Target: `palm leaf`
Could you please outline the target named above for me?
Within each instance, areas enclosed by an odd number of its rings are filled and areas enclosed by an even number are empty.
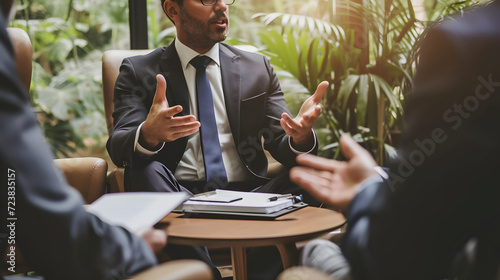
[[[332,133],[332,139],[338,139],[341,131],[348,131],[352,134],[359,135],[359,141],[366,143],[365,147],[375,153],[380,164],[386,156],[387,147],[383,144],[393,124],[402,125],[402,101],[412,84],[413,64],[416,58],[419,41],[425,33],[422,28],[427,23],[419,21],[416,17],[411,0],[364,0],[362,4],[347,0],[328,1],[336,7],[336,18],[348,18],[341,25],[306,16],[280,13],[258,14],[254,16],[267,25],[270,30],[277,30],[278,34],[272,32],[271,40],[263,40],[273,58],[279,58],[279,65],[285,65],[287,70],[312,92],[320,81],[324,79],[330,81],[331,85],[324,99],[324,116]],[[473,0],[465,0],[456,5],[448,6],[448,10],[465,5]],[[369,47],[360,44],[359,38],[360,30]],[[326,1],[322,1],[322,13],[330,15],[324,8]],[[326,147],[335,149],[338,157],[338,147],[333,144]],[[453,0],[424,0],[448,2]],[[292,51],[293,43],[297,47]],[[269,30],[262,33],[270,34]],[[283,61],[288,59],[288,65]]]
[[[339,92],[339,96],[338,97],[340,101],[343,110],[346,110],[348,103],[349,99],[354,88],[357,84],[359,80],[359,75],[348,75],[343,81],[340,87]]]
[[[368,107],[368,103],[369,83],[369,76],[367,75],[360,75],[359,77],[359,81],[357,89],[357,97],[356,108],[358,126],[359,125],[363,126],[366,122],[366,115]]]
[[[302,15],[298,15],[279,13],[259,13],[252,16],[252,18],[261,20],[265,25],[271,25],[277,21],[281,16],[281,21],[279,26],[283,28],[283,30],[287,28],[292,28],[297,29],[298,33],[307,32],[313,36],[317,35],[321,37],[336,40],[341,40],[344,36],[344,30],[340,26],[318,19]]]

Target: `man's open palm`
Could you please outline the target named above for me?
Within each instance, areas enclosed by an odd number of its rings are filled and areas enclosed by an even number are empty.
[[[146,120],[141,129],[140,142],[150,148],[156,147],[158,145],[163,142],[170,142],[192,134],[199,130],[200,124],[193,115],[179,116],[174,116],[183,110],[182,106],[178,105],[170,107],[166,98],[166,90],[167,86],[165,78],[160,74],[156,76],[157,82],[157,86],[153,102]]]
[[[312,137],[312,128],[319,117],[321,113],[321,107],[319,105],[324,94],[330,83],[324,81],[319,84],[315,93],[307,99],[302,105],[297,116],[292,119],[287,113],[283,113],[280,123],[285,132],[292,137],[293,142],[299,146],[305,144],[310,137]]]
[[[345,211],[350,203],[357,193],[361,183],[369,177],[378,174],[374,169],[376,163],[370,154],[362,147],[358,144],[348,135],[343,135],[340,140],[340,147],[343,153],[348,160],[347,162],[338,161],[305,154],[298,157],[297,162],[303,166],[291,168],[290,176],[291,180],[302,187],[319,200]]]

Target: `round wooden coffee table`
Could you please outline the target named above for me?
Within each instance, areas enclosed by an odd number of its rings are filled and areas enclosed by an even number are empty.
[[[346,221],[343,215],[337,212],[322,208],[306,207],[272,220],[246,220],[224,219],[182,218],[183,214],[170,213],[162,221],[170,223],[168,242],[175,244],[224,247],[230,247],[233,269],[234,280],[246,280],[246,247],[265,246],[275,245],[279,249],[284,268],[296,265],[298,260],[298,253],[295,242],[311,239],[336,229],[343,225]]]

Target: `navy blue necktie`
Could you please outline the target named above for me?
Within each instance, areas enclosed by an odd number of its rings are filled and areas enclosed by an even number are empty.
[[[207,185],[215,188],[225,186],[227,183],[227,176],[223,162],[216,121],[214,111],[214,106],[212,97],[212,93],[207,75],[206,74],[206,68],[212,58],[205,56],[198,56],[189,61],[196,69],[196,88],[198,103],[198,108],[199,120],[201,124],[200,130],[201,138],[201,144],[204,160]]]

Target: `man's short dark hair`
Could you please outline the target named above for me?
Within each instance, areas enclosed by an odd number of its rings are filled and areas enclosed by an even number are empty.
[[[177,2],[181,7],[183,4],[183,0],[169,0],[172,1]],[[164,3],[168,0],[161,0],[162,9],[164,10],[165,13],[164,7]]]

